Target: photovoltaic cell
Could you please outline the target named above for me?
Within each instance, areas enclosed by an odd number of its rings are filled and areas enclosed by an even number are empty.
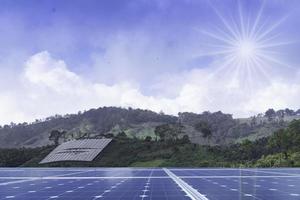
[[[0,199],[29,200],[47,200],[51,199],[74,200],[94,200],[98,199],[111,200],[121,199],[126,200],[186,200],[190,199],[195,200],[246,200],[250,199],[261,200],[300,200],[300,168],[286,169],[213,169],[195,168],[193,169],[181,168],[89,168],[2,168],[0,171]]]
[[[56,148],[47,156],[40,162],[40,164],[53,162],[64,161],[91,161],[108,145],[111,141],[111,139],[85,139],[81,140],[77,140],[66,142],[60,145]]]

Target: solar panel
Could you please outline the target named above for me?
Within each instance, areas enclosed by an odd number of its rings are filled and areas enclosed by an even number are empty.
[[[156,168],[39,168],[20,168],[16,169],[10,168],[2,168],[0,171],[0,199],[34,200],[49,199],[78,200],[94,200],[98,199],[111,200],[119,199],[126,200],[145,200],[149,199],[156,200],[186,200],[190,199],[195,200],[233,200],[237,199],[244,200],[250,199],[261,200],[300,200],[300,168],[286,169],[204,169],[170,168],[166,169]]]
[[[111,141],[111,139],[84,139],[82,140],[77,140],[66,142],[60,145],[56,148],[47,156],[39,163],[41,164],[62,161],[91,161],[108,145]]]

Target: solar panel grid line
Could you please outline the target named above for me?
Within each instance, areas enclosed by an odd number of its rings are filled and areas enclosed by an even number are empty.
[[[190,175],[192,176],[179,176],[177,177],[184,178],[275,178],[273,177],[280,178],[296,177],[299,177],[300,179],[300,176],[285,176],[281,175],[280,177],[280,175],[274,176],[250,176],[252,175],[248,176],[243,175],[239,176],[217,176],[219,175],[215,176],[194,176]]]
[[[243,191],[239,188],[237,191],[240,195],[241,196],[247,196],[252,197],[252,198],[257,200],[261,200],[261,199],[257,197],[252,195],[245,192],[241,192]],[[231,188],[226,185],[222,184],[224,185],[221,185],[221,187],[226,188],[229,190],[235,190],[235,188]]]
[[[65,194],[69,193],[69,190],[65,191],[56,195],[57,196],[51,196],[48,198],[47,199],[47,200],[52,199],[53,199],[53,197],[57,198],[64,195]],[[90,184],[91,183],[86,183],[88,184],[85,184],[72,190],[72,192],[74,192],[80,189],[84,188]]]
[[[19,196],[21,196],[25,194],[26,194],[26,192],[22,192],[20,193],[8,196],[4,197],[6,198],[0,198],[3,199],[9,199],[7,198],[11,199],[15,198]]]
[[[258,196],[252,194],[252,193],[243,192],[243,190],[242,188],[236,189],[229,188],[227,185],[228,183],[228,181],[226,182],[227,184],[225,185],[221,185],[222,186],[220,187],[226,188],[230,190],[239,192],[242,196],[243,197],[250,197],[254,199],[261,200],[261,198],[257,197]],[[286,196],[289,195],[300,196],[300,194],[294,193],[295,194],[291,193],[293,194],[287,192],[283,192]],[[277,189],[269,188],[269,190],[266,187],[266,191],[276,191],[278,190]],[[255,176],[249,179],[252,180],[250,181],[255,181],[257,177]],[[239,181],[242,182],[241,186],[243,186],[243,184],[248,184],[247,182]],[[256,195],[256,187],[252,187],[254,188],[254,192]],[[240,177],[240,181],[241,180],[245,177]],[[278,177],[272,177],[274,180],[274,178],[278,179]],[[287,176],[287,178],[291,178],[291,176]],[[218,185],[220,185],[221,184],[214,182],[215,183]],[[206,181],[208,180],[206,179],[202,179]],[[279,192],[281,191],[279,190],[277,191]],[[230,178],[225,178],[228,179]],[[223,177],[222,179],[224,179]],[[246,178],[248,179],[250,178]]]
[[[147,197],[149,196],[145,194],[150,191],[148,189],[147,187],[149,187],[150,181],[152,177],[153,172],[152,170],[147,180],[144,190],[142,195],[139,196],[143,199],[141,200],[143,200]]]
[[[72,176],[74,177],[0,177],[0,179],[5,180],[25,179],[28,180],[69,180],[76,179],[80,180],[91,179],[123,179],[127,178],[132,179],[145,179],[149,178],[145,176],[137,177],[120,176],[114,177],[107,177],[103,176],[99,177],[98,176],[92,177],[76,177]],[[208,178],[212,179],[229,178],[253,178],[251,179],[260,178],[265,178],[269,179],[276,178],[288,178],[292,176],[244,176],[240,177],[236,176],[211,176],[213,177],[205,176],[178,176],[179,178],[184,179],[188,178],[189,179],[203,179]],[[151,177],[151,179],[168,179],[171,177],[159,176],[157,177]],[[299,176],[295,176],[295,177],[300,178]]]
[[[97,176],[93,177],[78,177],[74,176],[70,177],[53,177],[49,176],[51,177],[0,177],[0,179],[5,180],[25,179],[32,180],[69,180],[76,179],[80,180],[97,179],[146,179],[149,177],[145,176],[136,177],[124,176],[119,176],[113,177],[115,176],[109,177],[102,176],[100,177]],[[166,176],[160,176],[156,177],[151,177],[151,179],[170,179],[170,177]]]
[[[208,200],[205,196],[200,193],[195,189],[188,184],[180,178],[178,177],[168,169],[167,168],[163,168],[164,171],[172,178],[174,182],[180,186],[183,191],[185,191],[188,196],[193,200]]]
[[[60,174],[53,176],[56,177],[60,177],[64,176],[75,175],[89,172],[91,171],[89,170],[85,171],[83,171],[68,173]]]
[[[15,169],[1,168],[0,166],[0,171],[19,172],[31,170],[40,171],[64,171],[62,172],[69,171],[82,171],[83,168],[77,167],[71,167],[67,168],[59,167],[46,168],[36,167],[27,167],[23,169],[13,170]],[[99,167],[98,168],[92,167],[88,167],[88,170],[91,171],[121,171],[119,170],[126,171],[151,171],[162,171],[162,169],[160,168],[150,168],[132,167],[115,167],[111,168]]]
[[[95,196],[94,196],[92,200],[94,200],[104,197],[106,193],[107,193],[109,188],[107,188],[107,189],[102,192],[102,193]],[[112,186],[111,187],[111,188],[115,188],[127,181],[129,179],[125,179],[122,181],[118,182]]]
[[[219,170],[226,171],[234,171],[241,170],[244,168],[167,168],[173,171],[196,171],[194,170],[199,171],[208,171],[206,170],[213,171],[221,171]]]
[[[266,191],[270,190],[268,191],[278,191],[279,193],[288,194],[290,194],[288,192],[284,192],[284,191],[273,188],[268,187],[264,186],[260,186],[260,187],[265,189]]]
[[[242,195],[243,196],[246,196],[250,194],[248,194],[243,192],[239,189],[234,190],[237,191],[240,195],[239,194],[240,198],[238,199],[243,199]],[[217,184],[215,185],[222,187],[223,188],[227,188],[229,190],[233,188],[231,188],[226,185],[220,185],[219,183],[213,182]],[[253,200],[254,199],[260,200],[262,200],[254,196],[251,196]],[[214,196],[213,195],[212,193],[211,196],[211,197],[215,197],[214,198],[214,199],[218,199]]]
[[[183,171],[189,176],[177,176],[183,179],[185,178],[189,178],[195,174],[190,170],[186,170],[188,171]],[[208,200],[209,200],[205,195],[199,192],[199,194]],[[205,178],[201,178],[203,177],[199,178],[205,180],[206,177],[211,177],[209,176],[205,176]],[[189,184],[190,186],[198,192],[193,186]],[[198,177],[197,179],[199,179]]]
[[[8,185],[13,184],[26,182],[31,181],[38,180],[36,178],[34,179],[30,179],[22,180],[12,181],[0,183],[0,186]]]
[[[276,174],[287,175],[292,176],[296,176],[294,175],[299,176],[300,176],[300,172],[299,174],[290,173],[280,172],[271,172],[263,170],[255,171],[257,169],[250,170],[252,169],[244,169],[244,171],[258,172],[261,173]]]

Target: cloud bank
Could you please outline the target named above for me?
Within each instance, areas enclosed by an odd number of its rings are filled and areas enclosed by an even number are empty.
[[[31,56],[24,64],[23,71],[20,76],[16,77],[15,83],[20,85],[17,90],[12,90],[0,93],[0,108],[1,112],[0,121],[1,124],[8,123],[12,121],[17,122],[30,121],[56,114],[76,113],[78,111],[86,110],[103,106],[116,106],[149,109],[158,112],[162,110],[166,113],[175,115],[179,112],[188,111],[200,113],[207,110],[212,111],[216,111],[221,110],[228,113],[233,113],[235,117],[243,117],[259,113],[271,107],[278,109],[287,107],[297,109],[299,105],[298,100],[300,97],[300,80],[292,83],[275,77],[270,83],[257,87],[250,93],[242,88],[236,87],[232,87],[232,80],[229,78],[226,79],[219,75],[212,76],[214,68],[212,67],[200,69],[195,69],[184,71],[179,74],[165,75],[166,79],[160,79],[155,85],[161,92],[156,95],[145,95],[139,87],[138,83],[126,82],[120,82],[110,85],[99,82],[91,81],[70,70],[70,67],[62,60],[53,58],[49,52],[44,51]],[[164,95],[163,91],[172,90],[174,95]]]

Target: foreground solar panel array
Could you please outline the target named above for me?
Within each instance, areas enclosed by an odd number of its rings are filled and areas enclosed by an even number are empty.
[[[259,200],[293,200],[300,199],[300,169],[185,169],[177,168],[173,169],[125,168],[72,168],[67,169],[57,168],[49,169],[41,168],[37,169],[9,168],[2,168],[0,171],[0,199],[36,200],[57,199],[75,200],[116,199],[132,200],[139,199],[145,200],[152,199],[185,200],[183,199],[216,200],[252,199]]]

